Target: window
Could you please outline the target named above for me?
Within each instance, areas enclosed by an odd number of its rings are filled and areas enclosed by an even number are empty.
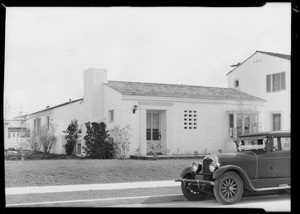
[[[250,134],[250,117],[245,117],[244,120],[244,134]]]
[[[50,117],[48,116],[46,116],[46,122],[48,129],[50,125]]]
[[[146,126],[146,139],[150,141],[159,141],[161,140],[160,123],[160,114],[158,113],[147,113]]]
[[[239,87],[239,80],[235,80],[234,83],[234,87],[237,88]]]
[[[109,122],[114,122],[114,110],[109,110]]]
[[[184,110],[184,124],[184,129],[197,129],[197,111],[195,110]],[[190,114],[185,114],[186,113],[188,112]],[[186,122],[189,121],[189,123]],[[194,124],[193,122],[194,120]]]
[[[281,140],[281,146],[283,151],[291,150],[290,149],[290,145],[291,147],[290,142],[290,137],[282,137]]]
[[[234,114],[229,114],[229,133],[230,131],[229,137],[232,138],[234,137]]]
[[[8,138],[11,138],[11,133],[9,131],[8,136]]]
[[[41,128],[41,118],[37,118],[35,119],[34,120],[34,132],[38,135],[39,135]]]
[[[286,81],[285,72],[280,72],[282,73],[271,74],[267,75],[266,78],[266,91],[269,92],[275,92],[283,90],[287,89],[286,88]]]
[[[272,116],[273,130],[274,131],[281,130],[281,114],[273,114]]]
[[[290,149],[290,137],[274,137],[273,140],[273,151],[289,151]]]
[[[246,116],[237,115],[236,123],[236,132],[237,136],[239,136],[245,134],[249,134],[258,132],[258,115],[253,113],[252,115]]]

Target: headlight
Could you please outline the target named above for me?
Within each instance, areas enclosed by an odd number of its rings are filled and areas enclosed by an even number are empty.
[[[216,164],[213,162],[211,163],[210,163],[209,167],[209,171],[212,172],[214,172],[216,168]]]
[[[192,165],[192,171],[195,172],[198,170],[199,164],[196,162],[195,161]]]
[[[202,167],[201,163],[194,162],[192,165],[192,171],[194,172],[201,171]]]

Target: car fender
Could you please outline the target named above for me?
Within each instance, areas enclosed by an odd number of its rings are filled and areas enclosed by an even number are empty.
[[[254,191],[254,189],[249,178],[247,174],[241,167],[234,165],[227,165],[225,166],[219,167],[213,174],[213,179],[217,179],[222,176],[225,172],[230,171],[236,172],[241,178],[243,181],[244,185],[247,190]]]
[[[192,168],[193,167],[186,167],[186,168],[182,170],[181,175],[182,179],[183,178],[188,174],[190,173],[191,175],[193,173]]]

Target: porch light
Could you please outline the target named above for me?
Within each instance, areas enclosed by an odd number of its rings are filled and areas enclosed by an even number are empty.
[[[135,114],[135,113],[138,108],[137,104],[136,106],[135,104],[133,107],[133,114]]]

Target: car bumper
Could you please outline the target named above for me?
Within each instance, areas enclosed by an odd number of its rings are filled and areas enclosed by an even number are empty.
[[[214,183],[215,182],[206,180],[194,179],[178,179],[174,181],[176,182],[191,183],[199,185],[202,184],[207,184],[214,185]]]

